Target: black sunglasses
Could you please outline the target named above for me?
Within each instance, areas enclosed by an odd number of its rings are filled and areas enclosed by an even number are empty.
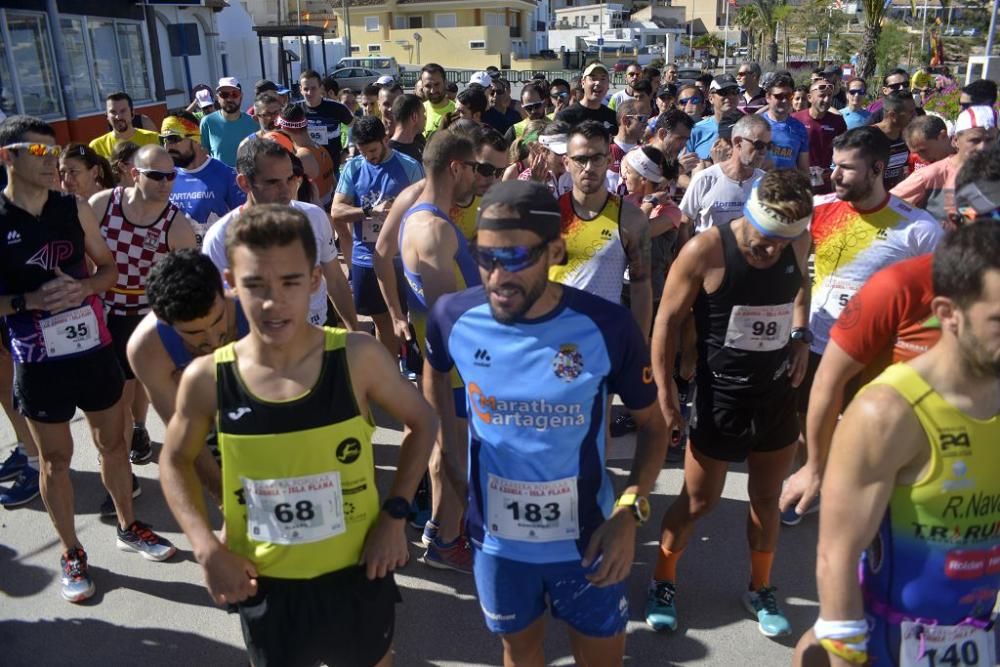
[[[545,104],[542,102],[537,102],[533,103],[528,103],[522,105],[525,110],[529,112],[542,107]]]
[[[477,162],[475,168],[476,172],[480,175],[487,178],[500,178],[503,174],[507,167],[497,167],[489,163]]]
[[[901,83],[889,84],[885,87],[890,88],[888,89],[895,91],[904,89],[908,84],[907,82],[899,82]]]
[[[177,175],[177,171],[163,172],[150,169],[138,168],[137,171],[150,179],[158,182],[166,180],[166,181],[171,182],[175,180]]]

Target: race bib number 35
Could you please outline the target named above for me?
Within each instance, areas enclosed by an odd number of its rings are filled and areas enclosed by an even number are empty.
[[[305,477],[262,480],[242,479],[247,507],[247,533],[250,540],[280,544],[301,544],[320,541],[343,533],[346,529],[339,472],[334,471]]]
[[[773,351],[782,349],[788,344],[791,331],[793,303],[763,306],[733,306],[725,339],[725,346],[748,351]]]
[[[530,482],[509,480],[490,474],[488,479],[487,503],[489,532],[499,538],[533,542],[549,542],[579,538],[578,500],[577,483],[575,477],[545,482]]]
[[[946,626],[932,626],[909,622],[902,622],[901,629],[900,667],[992,667],[996,665],[993,634],[984,630],[970,625]]]
[[[100,344],[100,334],[96,315],[90,306],[83,306],[42,319],[40,323],[42,334],[48,358],[55,358],[92,349]]]

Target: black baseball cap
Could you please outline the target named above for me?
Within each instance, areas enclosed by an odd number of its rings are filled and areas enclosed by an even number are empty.
[[[677,86],[671,83],[667,83],[660,86],[656,94],[656,97],[659,98],[666,96],[677,97]]]
[[[512,180],[498,183],[492,186],[482,198],[477,211],[477,229],[504,230],[527,230],[535,232],[545,241],[551,241],[559,238],[561,231],[561,214],[559,204],[547,186],[541,183],[530,181]],[[498,203],[514,209],[517,215],[502,217],[482,217],[483,211]]]

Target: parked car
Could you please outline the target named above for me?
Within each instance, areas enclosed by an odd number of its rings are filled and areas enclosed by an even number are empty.
[[[692,80],[696,79],[704,73],[702,69],[698,68],[683,68],[678,70],[678,80]]]
[[[376,71],[370,69],[357,67],[335,69],[328,74],[335,79],[341,88],[349,88],[357,92],[363,90],[365,86],[375,83],[382,74]]]
[[[349,57],[341,58],[334,69],[351,68],[365,68],[373,70],[382,75],[392,76],[395,80],[399,80],[401,72],[399,65],[394,57],[376,56],[370,56],[368,57]]]
[[[948,26],[943,33],[946,36],[956,36],[960,34],[960,29],[955,26]]]
[[[962,36],[969,37],[973,37],[978,34],[978,30],[972,26],[971,28],[967,28],[962,30]]]
[[[546,59],[557,59],[558,57],[554,50],[548,49],[543,49],[539,51],[539,57]]]

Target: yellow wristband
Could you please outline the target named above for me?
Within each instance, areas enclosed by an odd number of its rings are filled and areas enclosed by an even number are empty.
[[[820,645],[828,652],[841,658],[852,664],[861,665],[865,665],[868,661],[868,655],[866,649],[866,637],[861,636],[839,639],[824,638],[819,640]],[[858,646],[864,647],[859,650]]]

